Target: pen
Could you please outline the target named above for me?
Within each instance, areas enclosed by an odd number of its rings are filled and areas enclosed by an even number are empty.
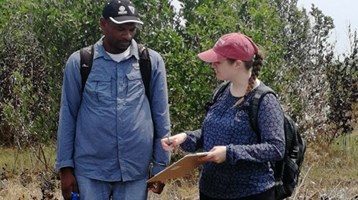
[[[171,143],[169,137],[170,139],[170,134],[168,134],[167,139],[167,144],[170,145]]]

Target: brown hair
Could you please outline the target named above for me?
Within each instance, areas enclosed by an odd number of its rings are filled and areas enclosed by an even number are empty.
[[[243,61],[246,68],[248,70],[252,69],[251,77],[249,79],[249,83],[246,91],[244,96],[237,101],[234,106],[234,107],[240,105],[244,100],[248,94],[248,93],[252,91],[255,83],[255,81],[259,74],[260,69],[263,64],[263,60],[264,56],[262,51],[259,48],[258,53],[256,53],[252,61]],[[227,60],[232,63],[236,61],[236,60],[227,58],[229,59]]]

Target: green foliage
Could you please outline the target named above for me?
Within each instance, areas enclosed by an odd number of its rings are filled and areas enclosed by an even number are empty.
[[[37,118],[45,115],[49,110],[47,103],[49,97],[47,93],[49,89],[46,84],[46,66],[43,60],[43,53],[39,45],[39,43],[30,26],[32,16],[27,14],[31,6],[30,2],[24,3],[20,5],[10,1],[6,4],[7,14],[3,17],[8,19],[4,27],[0,31],[2,36],[0,53],[1,67],[0,71],[1,83],[1,100],[0,104],[1,116],[1,120],[0,135],[13,135],[10,137],[5,137],[4,143],[10,143],[9,139],[14,139],[17,145],[21,146],[29,144],[35,140],[41,139],[36,136],[40,132],[48,138],[50,133],[40,127],[35,128],[38,123]]]
[[[27,145],[17,141],[21,138],[28,143],[35,141],[46,142],[55,136],[57,126],[63,66],[68,56],[75,50],[85,45],[93,43],[100,37],[98,22],[102,5],[101,1],[55,1],[39,0],[35,2],[23,0],[18,2],[8,1],[1,5],[1,10],[5,14],[3,18],[4,22],[0,30],[2,37],[0,57],[1,55],[1,94],[0,111],[2,109],[0,129],[0,136],[12,135],[15,137],[8,137],[4,143],[12,143],[14,139],[19,145]]]
[[[179,47],[180,52],[177,57],[185,57],[185,63],[178,63],[181,67],[174,70],[180,74],[174,74],[174,78],[181,81],[174,81],[179,87],[184,85],[189,87],[175,88],[175,91],[184,91],[186,95],[177,100],[176,105],[180,104],[180,100],[183,99],[182,103],[188,104],[186,96],[192,99],[188,105],[178,106],[172,116],[176,116],[177,110],[182,112],[177,115],[184,117],[178,123],[184,123],[184,120],[194,122],[201,121],[204,113],[204,106],[216,85],[215,76],[208,64],[201,62],[197,57],[198,53],[207,49],[211,48],[220,36],[227,33],[240,31],[250,36],[259,44],[264,47],[267,53],[267,61],[261,73],[261,79],[269,83],[274,83],[274,79],[276,71],[283,61],[280,55],[282,54],[282,48],[277,38],[280,38],[280,29],[283,25],[274,7],[264,1],[239,1],[235,0],[217,1],[196,1],[182,0],[183,8],[178,13],[183,19],[183,26],[175,31],[182,36],[184,43],[184,49]],[[190,109],[187,116],[183,116],[183,108]],[[172,52],[178,48],[172,48]],[[197,113],[194,118],[193,113]]]
[[[48,131],[51,137],[44,137],[45,142],[49,138],[53,138],[56,134],[61,89],[63,72],[64,65],[69,55],[80,48],[94,43],[100,38],[99,19],[101,12],[103,1],[97,1],[83,0],[69,1],[65,0],[59,1],[38,0],[33,6],[33,11],[31,12],[34,16],[32,30],[41,44],[41,48],[45,54],[44,61],[47,65],[47,84],[49,88],[48,93],[49,96],[48,105],[51,110],[45,115],[40,116],[38,120],[44,130]]]
[[[355,104],[357,104],[358,98],[358,56],[358,45],[357,30],[353,33],[349,29],[352,47],[352,51],[350,53],[343,61],[344,62],[337,61],[336,64],[331,66],[326,69],[327,78],[330,84],[330,88],[329,99],[328,103],[331,108],[328,117],[330,123],[333,127],[329,133],[330,141],[333,141],[337,136],[350,134],[354,129],[353,125],[357,123],[357,109],[354,109]]]
[[[163,57],[166,64],[169,90],[169,100],[173,134],[185,130],[199,128],[205,113],[204,107],[217,83],[211,67],[197,58],[197,54],[212,47],[220,36],[227,33],[239,31],[252,37],[255,42],[262,46],[266,56],[266,61],[259,77],[278,92],[285,107],[294,116],[307,137],[314,137],[318,134],[331,134],[331,124],[336,120],[337,112],[343,109],[339,105],[345,105],[344,116],[348,115],[353,108],[349,106],[355,97],[356,91],[344,92],[344,88],[355,88],[356,74],[355,53],[358,46],[352,45],[352,55],[347,56],[343,55],[345,62],[334,60],[333,45],[326,40],[334,26],[332,19],[313,6],[309,12],[297,9],[297,0],[286,1],[278,0],[181,0],[182,9],[174,8],[168,0],[147,1],[133,0],[140,13],[144,24],[137,33],[136,40],[159,52]],[[20,138],[30,141],[45,142],[54,138],[57,127],[63,67],[69,55],[80,48],[96,42],[101,36],[99,21],[104,1],[78,0],[74,1],[64,0],[1,0],[0,5],[1,18],[0,23],[0,112],[0,138],[7,143],[13,141],[20,143]],[[345,125],[353,123],[350,118],[339,117]],[[336,83],[332,77],[340,77]]]
[[[75,1],[58,1],[38,0],[38,3],[34,7],[34,16],[36,16],[33,21],[33,30],[36,34],[42,45],[46,45],[44,47],[49,58],[62,64],[72,52],[84,46],[88,46],[98,40],[100,36],[99,22],[99,18],[101,15],[102,1],[79,0]]]

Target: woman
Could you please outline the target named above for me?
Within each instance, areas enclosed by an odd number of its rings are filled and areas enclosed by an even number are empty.
[[[259,106],[258,117],[258,127],[260,131],[260,139],[250,125],[249,114],[249,106],[255,90],[261,83],[257,78],[263,59],[258,47],[248,36],[240,33],[231,33],[222,36],[212,49],[203,52],[198,55],[201,60],[210,63],[216,74],[217,79],[231,81],[218,99],[209,109],[202,125],[202,129],[177,134],[161,141],[163,149],[172,150],[175,146],[180,145],[182,149],[188,152],[194,152],[201,149],[210,153],[201,160],[206,161],[201,172],[199,184],[200,200],[225,199],[248,200],[274,200],[274,187],[275,182],[270,162],[283,159],[285,145],[283,124],[284,124],[283,112],[277,98],[272,94],[265,95]]]

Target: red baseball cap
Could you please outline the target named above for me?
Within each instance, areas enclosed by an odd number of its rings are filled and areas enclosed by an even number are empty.
[[[256,44],[252,40],[252,39],[245,35],[240,33],[230,33],[224,35],[218,40],[213,48],[198,54],[199,58],[204,61],[209,63],[218,62],[227,58],[240,60],[245,61],[251,61],[254,57],[254,55],[258,52],[258,48]]]

